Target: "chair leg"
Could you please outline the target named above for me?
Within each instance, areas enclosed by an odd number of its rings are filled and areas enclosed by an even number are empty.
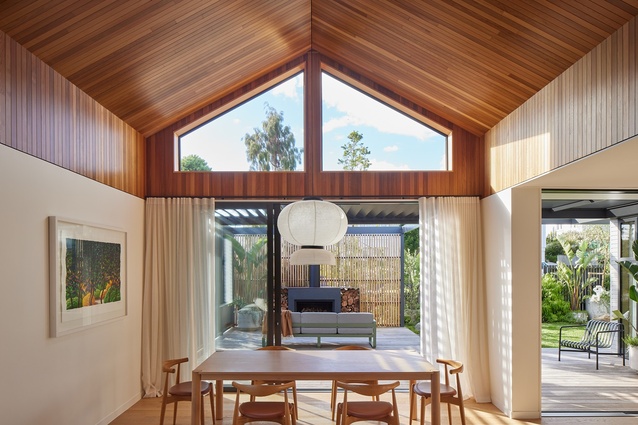
[[[212,420],[213,424],[217,423],[216,422],[214,407],[214,399],[213,386],[211,383],[211,390],[209,394],[211,408]],[[202,424],[203,425],[203,421]]]
[[[204,397],[203,393],[200,397],[200,421],[202,425],[205,425],[205,421],[204,402]]]
[[[331,418],[334,422],[335,420],[336,406],[336,400],[337,396],[336,395],[337,391],[336,382],[334,381],[332,382],[331,399]]]
[[[161,410],[160,421],[160,425],[163,425],[164,421],[166,406],[165,400],[163,400]]]
[[[173,421],[173,425],[177,424],[176,423],[177,407],[178,402],[176,400],[174,403],[174,408]]]
[[[294,408],[294,412],[293,425],[295,425],[294,422],[296,422],[296,418],[298,418],[298,403],[297,396],[296,383],[295,383],[292,389],[293,394]]]
[[[416,383],[416,381],[410,379],[409,384],[409,407],[410,411],[409,416],[409,421],[410,425],[413,419],[417,419],[415,417],[415,413],[416,405],[415,407],[416,399],[416,395],[414,392],[414,386]]]
[[[425,397],[421,397],[421,413],[420,424],[423,425],[424,425],[425,415]]]
[[[559,342],[558,356],[558,360],[560,363],[561,357],[561,346]]]
[[[459,400],[459,405],[461,421],[462,425],[466,425],[465,414],[463,400],[461,397]]]
[[[447,403],[448,413],[448,417],[449,425],[452,425],[452,419],[451,408],[451,404],[449,403]]]

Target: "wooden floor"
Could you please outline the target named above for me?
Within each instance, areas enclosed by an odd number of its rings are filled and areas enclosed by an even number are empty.
[[[466,415],[467,425],[522,425],[529,424],[562,425],[574,424],[587,425],[636,425],[638,421],[637,417],[551,417],[528,421],[510,419],[504,415],[490,404],[475,404],[471,400],[466,403]],[[334,425],[330,418],[330,411],[329,392],[303,391],[299,395],[299,419],[297,423],[301,425]],[[111,423],[111,425],[158,425],[161,405],[161,399],[155,398],[141,400]],[[230,425],[232,421],[232,412],[235,395],[227,392],[224,397],[224,420],[215,422],[219,425]],[[406,392],[400,392],[397,396],[400,415],[400,423],[405,425],[409,423],[408,411],[408,396]],[[190,425],[190,402],[178,403],[177,425]],[[452,410],[453,424],[460,425],[460,419],[457,408],[453,405]],[[444,407],[442,413],[441,424],[448,424],[447,411]],[[165,424],[172,424],[172,406],[167,414]],[[206,412],[206,425],[212,424],[210,408]],[[430,414],[427,408],[426,417]],[[419,424],[415,420],[414,425]]]
[[[622,360],[614,356],[601,357],[599,371],[595,370],[595,360],[582,353],[564,353],[561,362],[557,362],[557,350],[542,349],[542,406],[543,416],[542,420],[524,421],[509,419],[491,404],[478,404],[469,399],[466,404],[467,424],[503,425],[516,424],[539,424],[560,425],[567,424],[638,425],[638,373],[622,365]],[[299,424],[325,425],[334,424],[330,419],[329,396],[329,382],[302,381],[297,384],[300,389],[300,413]],[[157,425],[159,421],[161,399],[142,399],[114,421],[111,425]],[[402,349],[419,350],[419,337],[406,328],[380,328],[378,332],[377,349]],[[261,345],[261,332],[229,332],[217,341],[218,349],[254,349]],[[397,395],[402,424],[409,424],[407,384],[403,382]],[[296,349],[316,349],[316,338],[290,338],[283,338],[283,344]],[[362,338],[348,340],[336,338],[323,340],[321,349],[333,349],[337,346],[349,344],[367,345],[367,340]],[[224,420],[216,422],[220,425],[230,425],[235,394],[225,393]],[[190,403],[179,403],[177,424],[189,425]],[[461,424],[457,409],[452,407],[453,424]],[[442,410],[442,423],[447,424],[447,410]],[[167,413],[166,424],[172,423],[172,410]],[[207,424],[213,423],[207,411]],[[611,416],[603,416],[612,411]]]

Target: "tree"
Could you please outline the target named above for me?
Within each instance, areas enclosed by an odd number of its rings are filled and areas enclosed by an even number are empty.
[[[404,247],[406,251],[412,254],[419,254],[419,229],[417,228],[404,233]]]
[[[181,170],[184,171],[212,171],[212,170],[205,160],[197,155],[193,154],[182,158],[181,165]]]
[[[251,135],[247,133],[243,139],[246,147],[246,153],[250,166],[250,171],[278,171],[295,170],[298,163],[301,163],[301,153],[304,151],[295,146],[295,138],[289,126],[283,126],[284,119],[283,112],[278,112],[266,102],[265,104],[266,119],[262,123],[262,129],[254,128],[254,133]]]
[[[590,249],[589,244],[587,240],[582,241],[575,253],[570,245],[568,240],[558,237],[562,245],[568,260],[568,265],[560,261],[557,265],[556,277],[559,282],[566,287],[570,298],[570,307],[572,311],[580,310],[583,299],[585,289],[597,280],[595,277],[586,277],[586,270],[590,263],[598,258],[598,251]]]
[[[370,161],[367,157],[370,153],[369,149],[362,143],[360,143],[363,136],[362,134],[356,131],[352,131],[348,136],[349,142],[341,146],[343,150],[343,158],[338,160],[339,164],[343,165],[343,169],[351,171],[356,170],[367,170],[371,165]]]

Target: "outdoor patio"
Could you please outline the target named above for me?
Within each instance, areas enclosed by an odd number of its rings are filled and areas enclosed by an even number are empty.
[[[638,414],[638,372],[622,365],[622,359],[615,356],[600,356],[599,370],[595,370],[595,358],[588,359],[586,353],[565,352],[561,356],[561,363],[557,359],[557,349],[542,349],[542,410],[544,416],[573,414],[577,416],[603,412],[622,412]],[[381,327],[377,329],[377,350],[390,350],[405,349],[418,351],[420,346],[419,337],[407,328]],[[253,349],[261,346],[261,331],[247,332],[231,330],[217,340],[217,349]],[[329,350],[344,345],[356,345],[369,346],[366,339],[360,338],[324,338],[320,349]],[[316,349],[316,338],[287,337],[282,339],[282,344],[295,349]],[[301,389],[314,391],[329,390],[329,384],[320,382],[304,381],[299,384]],[[407,390],[407,383],[402,383],[401,390]]]
[[[580,414],[591,412],[627,412],[638,413],[638,372],[622,365],[622,358],[615,356],[600,356],[599,361],[599,370],[595,369],[595,355],[589,360],[586,353],[574,352],[561,352],[561,361],[558,363],[558,350],[546,348],[542,350],[542,410],[544,415],[576,412]]]

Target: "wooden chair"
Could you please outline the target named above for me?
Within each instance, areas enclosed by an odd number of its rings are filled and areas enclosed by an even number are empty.
[[[466,425],[463,401],[463,396],[460,381],[460,373],[462,373],[464,368],[463,364],[457,361],[444,359],[436,359],[437,363],[445,365],[445,384],[441,384],[440,393],[440,402],[448,404],[448,412],[449,424],[452,425],[451,406],[453,404],[459,406],[462,425]],[[420,424],[424,425],[425,410],[426,406],[431,403],[431,381],[422,381],[413,385],[411,394],[410,407],[410,424],[413,419],[413,407],[417,395],[421,397],[421,413]],[[456,388],[450,386],[450,375],[456,375]]]
[[[332,381],[331,398],[331,417],[333,421],[335,420],[336,406],[337,390],[336,381]],[[369,350],[370,348],[364,346],[352,345],[348,345],[335,348],[335,350]],[[355,381],[350,380],[346,381],[342,381],[340,382],[357,383],[375,384],[379,382],[375,380]],[[379,400],[379,397],[374,397],[373,400]]]
[[[181,364],[187,362],[188,358],[174,359],[163,361],[163,371],[165,375],[163,391],[161,412],[160,421],[160,425],[163,425],[165,413],[166,405],[170,403],[174,403],[173,425],[176,423],[177,407],[177,403],[181,401],[192,401],[192,381],[186,381],[180,382],[180,370]],[[213,384],[210,382],[202,381],[200,386],[201,408],[201,423],[204,424],[204,396],[209,394],[213,424],[215,423],[215,418],[213,394]],[[169,376],[176,373],[175,384],[171,386],[169,384]]]
[[[292,383],[292,389],[293,401],[295,408],[295,415],[298,419],[298,411],[297,392],[296,381],[276,381],[268,380],[270,381],[258,380],[252,380],[252,385],[269,384],[283,384],[288,382]],[[288,347],[282,346],[265,346],[257,349],[258,350],[290,351],[294,351],[293,349]],[[254,397],[251,397],[251,401],[254,401]]]
[[[231,383],[237,390],[233,416],[233,425],[242,425],[246,423],[256,421],[275,422],[284,425],[296,425],[295,406],[288,399],[288,389],[293,389],[293,384],[290,382],[282,384],[261,384],[257,385],[247,384],[241,384],[234,381]],[[255,398],[269,396],[283,392],[284,401],[256,401]],[[241,403],[240,398],[242,393],[250,395],[250,401]]]
[[[336,386],[344,389],[344,394],[343,401],[337,405],[337,425],[348,425],[354,422],[361,421],[377,421],[386,423],[390,425],[399,425],[399,417],[396,399],[395,388],[401,384],[397,381],[390,383],[380,384],[351,383],[347,382],[337,381]],[[377,400],[369,401],[348,401],[348,392],[364,395],[364,396],[377,397],[390,391],[393,398],[391,402]]]

